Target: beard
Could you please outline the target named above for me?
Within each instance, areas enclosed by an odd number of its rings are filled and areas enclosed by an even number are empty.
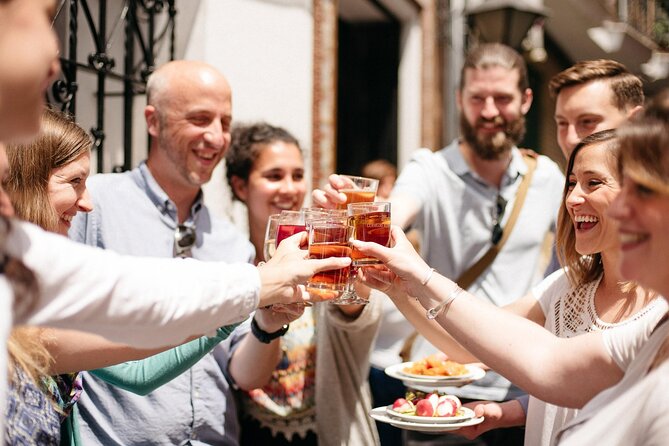
[[[460,131],[463,138],[472,148],[479,157],[485,160],[497,160],[510,151],[512,147],[518,143],[523,139],[525,132],[525,116],[521,114],[516,119],[509,121],[504,120],[500,115],[492,120],[487,120],[480,117],[474,126],[470,124],[465,116],[461,112],[460,117]],[[488,122],[492,122],[495,126],[502,127],[503,130],[491,135],[479,134],[476,129]]]

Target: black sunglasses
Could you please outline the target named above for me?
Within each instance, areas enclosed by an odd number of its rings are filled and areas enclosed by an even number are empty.
[[[507,202],[501,195],[497,195],[496,204],[493,210],[493,221],[494,223],[492,231],[491,241],[493,245],[497,245],[500,241],[503,235],[503,229],[501,225],[502,220],[504,215]]]
[[[191,248],[195,245],[196,239],[196,233],[194,227],[189,225],[179,224],[176,229],[174,236],[174,252],[176,257],[182,257],[189,256]]]

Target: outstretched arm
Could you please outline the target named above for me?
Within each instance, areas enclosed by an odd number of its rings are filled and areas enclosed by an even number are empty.
[[[236,325],[219,328],[215,337],[202,337],[182,345],[141,360],[133,361],[90,371],[93,375],[115,386],[140,395],[146,395],[189,369],[217,345],[229,336]]]
[[[600,333],[591,333],[568,339],[558,338],[537,324],[475,298],[463,291],[436,319],[460,344],[485,363],[531,394],[547,402],[568,407],[580,407],[602,390],[618,382],[622,376],[622,372],[607,353]],[[385,283],[384,288],[392,286],[418,298],[423,308],[433,308],[450,298],[458,289],[457,284],[435,272],[427,283],[422,284],[430,268],[415,251],[399,227],[393,227],[391,232],[394,248],[386,248],[377,244],[355,241],[356,248],[383,261],[389,270],[371,269],[365,273],[376,281]]]
[[[383,292],[393,301],[393,303],[422,336],[435,347],[446,354],[449,359],[463,363],[479,362],[479,360],[459,343],[438,323],[425,318],[425,310],[418,301],[411,297],[401,290],[395,287],[393,287]],[[376,281],[363,271],[360,277],[367,282],[373,287],[379,287],[384,288],[385,284]]]
[[[260,342],[253,333],[249,332],[243,338],[233,353],[228,366],[229,372],[238,387],[244,390],[251,390],[267,384],[281,358],[281,337],[277,338],[267,343]],[[304,306],[286,305],[280,312],[270,308],[259,309],[254,316],[255,322],[259,328],[268,333],[274,333],[281,329],[284,325],[292,322],[300,317],[304,311]]]

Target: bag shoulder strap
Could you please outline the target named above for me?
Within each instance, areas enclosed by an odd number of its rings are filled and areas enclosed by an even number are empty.
[[[523,178],[517,191],[514,205],[507,223],[503,229],[502,237],[498,243],[490,247],[490,249],[461,275],[456,282],[461,288],[466,289],[480,276],[480,274],[490,266],[508,239],[516,223],[522,209],[535,170],[537,165],[537,160],[536,156],[528,155],[524,155],[523,158],[528,168],[527,172]]]
[[[523,159],[528,167],[528,171],[523,178],[516,193],[516,197],[512,211],[506,225],[503,229],[502,237],[498,243],[494,245],[478,260],[464,272],[460,276],[456,282],[461,288],[466,289],[480,276],[480,274],[490,266],[508,239],[514,227],[524,203],[535,170],[537,166],[537,155],[533,152],[527,150],[523,150]],[[405,340],[399,355],[403,362],[409,362],[413,345],[418,335],[418,331],[413,331]]]

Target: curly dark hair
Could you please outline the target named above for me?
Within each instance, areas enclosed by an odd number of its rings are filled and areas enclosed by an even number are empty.
[[[264,122],[259,123],[235,125],[232,130],[232,138],[230,146],[225,156],[226,170],[227,181],[233,193],[235,199],[240,199],[236,195],[232,186],[232,178],[235,176],[247,181],[255,162],[264,146],[278,141],[297,146],[300,151],[302,150],[297,139],[290,133],[286,130],[280,127],[276,127]]]

